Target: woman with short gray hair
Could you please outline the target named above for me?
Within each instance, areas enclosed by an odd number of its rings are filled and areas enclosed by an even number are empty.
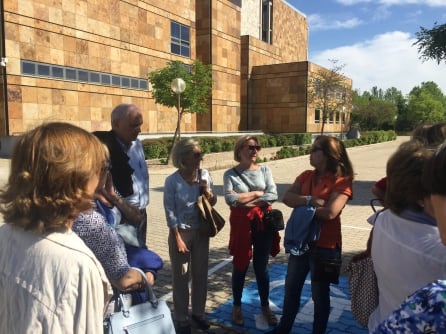
[[[192,312],[192,318],[201,330],[207,330],[210,326],[205,314],[205,308],[207,293],[207,282],[209,243],[209,236],[200,232],[201,219],[197,203],[200,194],[204,194],[213,206],[216,202],[216,197],[212,191],[213,182],[208,171],[200,168],[203,156],[198,142],[190,138],[186,138],[177,143],[173,149],[172,154],[173,165],[179,169],[166,178],[164,189],[164,205],[167,222],[170,231],[168,239],[169,253],[172,267],[174,316],[178,334],[191,333],[191,329],[188,310],[189,302],[189,292],[188,283],[190,274],[192,279],[192,296],[191,300]]]

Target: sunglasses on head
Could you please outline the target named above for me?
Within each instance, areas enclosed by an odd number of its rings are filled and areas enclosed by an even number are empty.
[[[247,146],[249,150],[254,151],[254,150],[259,151],[261,150],[261,146],[257,145],[249,145]]]

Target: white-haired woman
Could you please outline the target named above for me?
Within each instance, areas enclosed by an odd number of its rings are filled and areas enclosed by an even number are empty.
[[[168,227],[170,231],[168,240],[170,260],[172,265],[174,318],[177,324],[177,333],[182,334],[191,332],[188,308],[189,304],[189,291],[188,284],[190,275],[192,279],[192,296],[191,300],[192,318],[201,330],[207,330],[210,326],[205,314],[205,308],[207,293],[207,280],[209,245],[209,236],[200,233],[201,220],[197,202],[200,193],[204,194],[213,206],[216,202],[216,197],[212,191],[212,180],[208,171],[200,168],[203,156],[198,142],[190,138],[186,138],[177,143],[173,149],[172,154],[173,165],[179,169],[166,178],[164,189],[164,205]]]

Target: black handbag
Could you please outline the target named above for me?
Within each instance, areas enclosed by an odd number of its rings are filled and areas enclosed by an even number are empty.
[[[316,282],[322,280],[327,281],[333,284],[339,284],[339,277],[342,264],[342,259],[332,259],[323,257],[319,254],[313,255],[314,263],[314,267],[311,273],[311,277],[312,281]]]
[[[284,229],[284,220],[283,215],[281,211],[277,209],[270,209],[272,210],[267,210],[264,212],[263,221],[266,227],[267,227],[274,231],[279,231]]]

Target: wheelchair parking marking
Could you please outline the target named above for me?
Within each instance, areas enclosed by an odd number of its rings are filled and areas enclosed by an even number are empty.
[[[253,282],[246,286],[243,293],[242,306],[245,322],[243,327],[236,326],[231,324],[232,302],[232,298],[211,313],[208,317],[214,321],[222,323],[228,326],[233,326],[238,329],[242,329],[246,333],[263,333],[270,328],[260,312],[260,303],[258,295],[256,282]],[[330,289],[331,303],[331,310],[327,330],[330,333],[357,334],[368,333],[368,330],[356,322],[351,314],[348,284],[347,278],[341,276],[339,285],[332,285]],[[270,307],[279,320],[282,310],[286,269],[286,265],[280,264],[275,264],[270,267]],[[301,303],[301,308],[293,326],[292,333],[300,333],[311,332],[313,319],[313,302],[311,298],[311,289],[310,280],[307,279],[302,290]]]

